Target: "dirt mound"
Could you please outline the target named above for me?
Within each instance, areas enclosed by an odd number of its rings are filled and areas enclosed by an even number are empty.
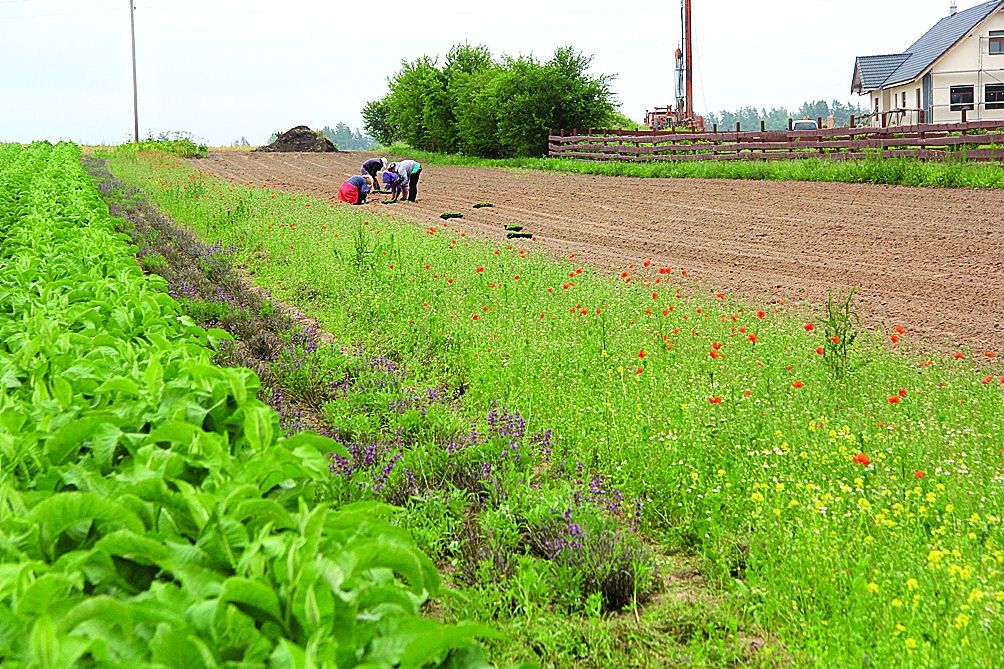
[[[267,146],[259,147],[255,152],[338,152],[337,147],[325,137],[306,126],[297,126],[279,135],[275,141]]]

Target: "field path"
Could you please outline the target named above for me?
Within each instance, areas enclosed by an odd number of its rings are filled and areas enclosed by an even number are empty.
[[[772,302],[781,299],[819,303],[831,288],[859,287],[868,322],[885,327],[899,323],[941,348],[1004,349],[1004,193],[852,184],[679,179],[642,179],[534,171],[428,165],[422,174],[419,202],[384,206],[377,200],[366,207],[426,226],[440,224],[441,212],[463,211],[465,218],[456,222],[471,235],[498,241],[504,238],[504,224],[522,224],[545,249],[559,255],[575,251],[584,262],[617,271],[646,259],[702,277],[707,290],[733,292],[748,300]],[[262,154],[222,151],[192,163],[210,174],[336,201],[339,186],[372,153]],[[471,207],[482,200],[494,203],[494,208],[477,210]]]

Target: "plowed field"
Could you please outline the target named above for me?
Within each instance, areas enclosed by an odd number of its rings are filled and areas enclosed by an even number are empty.
[[[648,258],[657,264],[687,269],[690,276],[702,277],[707,290],[731,292],[751,300],[821,302],[830,288],[860,287],[863,310],[869,322],[886,327],[896,323],[944,348],[1004,349],[1004,226],[1001,222],[1004,194],[993,191],[970,191],[827,183],[641,179],[528,171],[429,165],[423,171],[418,202],[383,206],[378,195],[367,208],[427,226],[441,223],[439,215],[450,210],[464,212],[465,219],[453,222],[471,235],[497,240],[504,239],[504,225],[517,223],[536,236],[535,244],[558,255],[575,251],[586,262],[615,271]],[[256,154],[217,152],[195,164],[208,173],[337,201],[338,186],[371,154]],[[485,200],[495,207],[475,210],[471,205]]]

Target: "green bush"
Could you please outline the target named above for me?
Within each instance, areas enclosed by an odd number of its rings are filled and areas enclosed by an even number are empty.
[[[592,58],[567,47],[558,48],[550,60],[542,62],[530,56],[508,57],[498,60],[483,46],[458,45],[451,49],[442,66],[428,55],[403,65],[390,81],[390,92],[380,100],[368,103],[363,111],[367,132],[384,142],[403,141],[419,149],[497,158],[546,155],[548,130],[559,127],[594,127],[631,121],[615,113],[609,75],[594,76],[589,73]]]

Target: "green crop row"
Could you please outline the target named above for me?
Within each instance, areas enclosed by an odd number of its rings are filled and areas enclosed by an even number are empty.
[[[398,144],[388,149],[392,156],[414,158],[425,164],[514,168],[601,175],[647,178],[685,178],[862,183],[949,188],[1004,188],[1004,172],[997,164],[959,161],[928,162],[907,158],[878,158],[866,160],[836,160],[814,159],[787,160],[699,161],[638,163],[625,161],[598,161],[552,158],[485,159],[420,151]]]
[[[306,433],[282,439],[277,414],[255,398],[259,380],[247,369],[223,369],[212,364],[212,344],[226,333],[202,330],[183,316],[161,279],[144,277],[133,253],[80,164],[76,146],[0,146],[0,665],[13,668],[125,667],[134,668],[271,667],[486,667],[482,652],[472,640],[486,631],[473,625],[446,626],[420,616],[419,609],[439,589],[438,571],[407,534],[389,523],[390,508],[371,504],[338,508],[327,502],[330,453],[346,453],[335,441]]]
[[[553,428],[553,468],[570,476],[598,471],[628,499],[643,499],[642,526],[660,553],[696,552],[735,628],[766,635],[780,666],[996,667],[1004,648],[1004,454],[1000,435],[1004,410],[1004,375],[997,352],[961,349],[957,356],[929,355],[908,330],[883,336],[858,331],[852,308],[785,309],[740,303],[725,293],[711,296],[679,267],[629,266],[609,277],[592,270],[578,255],[559,262],[520,245],[472,242],[454,221],[425,229],[294,194],[223,182],[168,156],[120,156],[111,161],[112,170],[208,242],[237,247],[233,258],[264,287],[320,319],[343,347],[379,352],[410,369],[415,383],[441,384],[456,392],[459,410],[474,421],[498,405],[520,413],[530,434]],[[679,618],[653,620],[648,609],[630,617],[622,657],[642,658],[651,647],[645,630],[679,630]],[[534,607],[476,609],[472,595],[469,616],[517,630],[533,629],[544,614]],[[569,614],[569,627],[539,630],[537,647],[566,649],[550,667],[582,662],[588,654],[574,654],[580,634]],[[708,625],[701,636],[685,636],[694,666],[719,666],[707,651],[723,638]],[[491,518],[499,536],[521,537],[520,517],[509,504]],[[513,599],[527,594],[536,573],[529,569],[510,585]],[[672,666],[673,660],[634,660],[634,666]],[[501,483],[529,496],[526,483],[505,478]],[[563,587],[544,572],[541,590]],[[332,416],[338,425],[361,412]]]

